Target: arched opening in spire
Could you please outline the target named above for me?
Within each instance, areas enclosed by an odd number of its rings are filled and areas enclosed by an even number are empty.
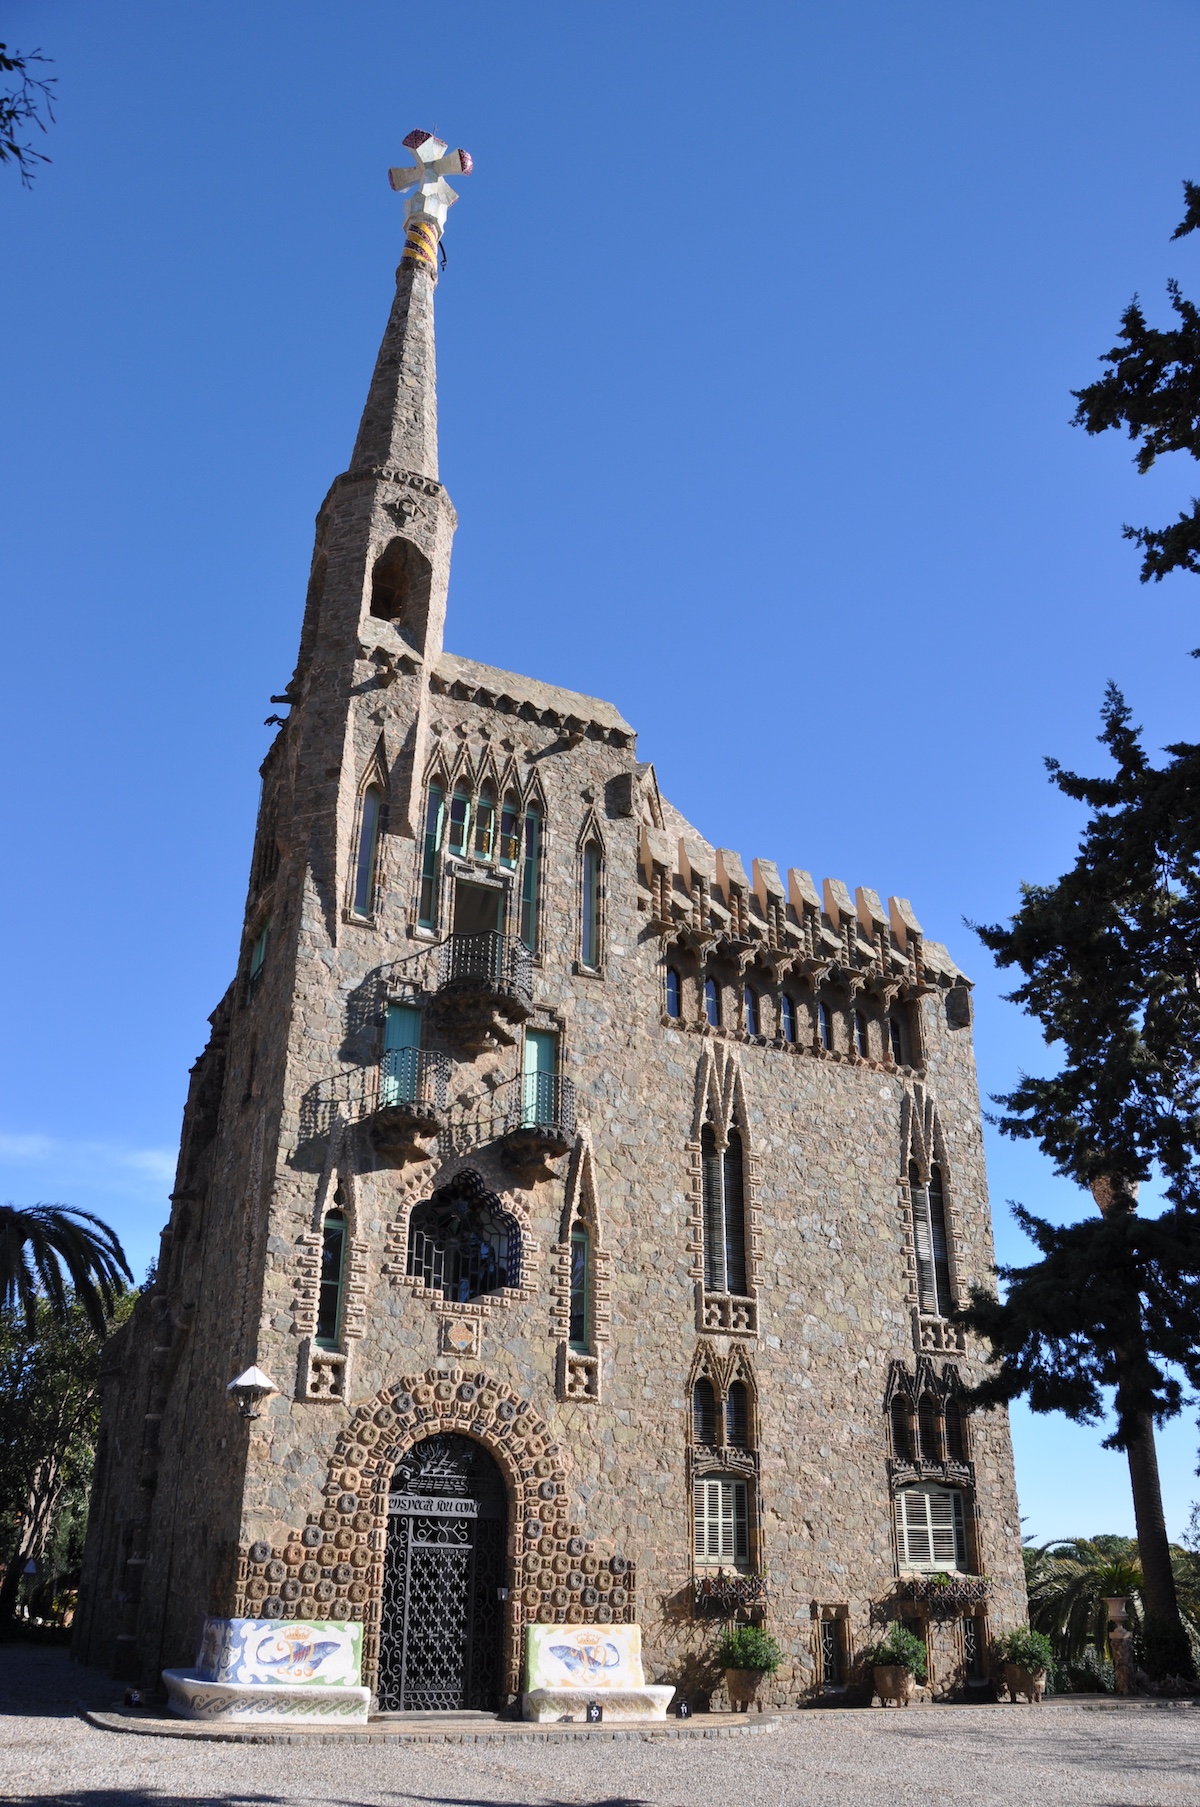
[[[370,611],[373,616],[392,622],[401,630],[418,638],[424,634],[428,616],[432,571],[431,564],[412,542],[398,537],[391,539],[376,559],[372,571],[371,602]]]

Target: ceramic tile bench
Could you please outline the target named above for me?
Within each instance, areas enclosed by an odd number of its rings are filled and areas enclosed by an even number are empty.
[[[523,1719],[540,1723],[585,1720],[589,1701],[596,1701],[602,1709],[604,1723],[664,1720],[675,1691],[673,1686],[645,1684],[639,1625],[535,1625],[527,1626],[525,1662],[526,1689],[521,1698]]]

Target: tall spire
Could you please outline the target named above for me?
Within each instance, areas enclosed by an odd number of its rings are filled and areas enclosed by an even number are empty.
[[[447,173],[470,174],[473,160],[462,148],[450,151],[443,141],[418,128],[403,140],[417,162],[388,171],[392,189],[405,194],[406,241],[397,274],[397,292],[380,349],[349,469],[402,469],[436,481],[438,477],[436,370],[433,299],[437,278],[437,253],[448,210],[458,197],[445,179]]]

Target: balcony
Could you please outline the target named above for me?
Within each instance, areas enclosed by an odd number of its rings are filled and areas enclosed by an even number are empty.
[[[367,1124],[378,1151],[403,1157],[440,1132],[446,1122],[449,1058],[443,1054],[408,1047],[386,1051],[378,1065],[335,1075],[315,1086],[303,1101],[301,1115],[301,1141],[327,1138],[335,1120]]]
[[[431,1012],[440,1026],[467,1047],[481,1047],[489,1040],[511,1045],[516,1039],[513,1029],[527,1018],[532,1010],[532,954],[519,938],[492,931],[474,934],[451,934],[440,947],[438,987]]]
[[[521,1076],[504,1089],[513,1093],[504,1115],[504,1130],[501,1138],[503,1159],[510,1167],[521,1168],[535,1166],[566,1153],[573,1143],[576,1132],[576,1105],[574,1084],[570,1079],[557,1075],[536,1073]]]

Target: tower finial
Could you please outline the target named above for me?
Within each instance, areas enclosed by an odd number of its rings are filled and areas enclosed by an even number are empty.
[[[395,167],[389,170],[389,182],[394,191],[405,193],[406,242],[400,266],[416,265],[436,272],[436,249],[443,232],[448,209],[459,197],[445,179],[447,173],[467,175],[473,171],[471,154],[460,148],[450,151],[446,143],[430,133],[418,128],[408,134],[402,143],[418,159],[414,165]]]

